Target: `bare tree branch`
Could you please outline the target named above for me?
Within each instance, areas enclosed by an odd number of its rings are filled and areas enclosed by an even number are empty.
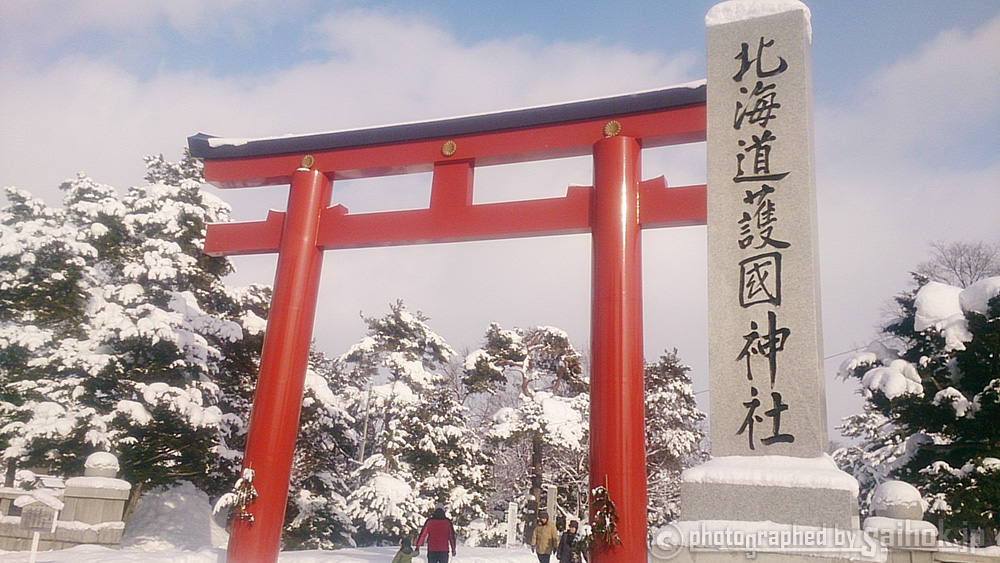
[[[932,280],[964,288],[982,279],[1000,275],[1000,244],[989,244],[981,241],[973,242],[952,242],[937,241],[930,243],[932,259],[918,264],[915,273],[923,275]]]

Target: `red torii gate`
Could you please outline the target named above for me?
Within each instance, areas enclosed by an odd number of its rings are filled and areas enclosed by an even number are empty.
[[[618,511],[621,545],[596,550],[594,562],[644,563],[647,559],[640,228],[705,224],[706,218],[705,185],[667,188],[663,177],[641,182],[640,151],[644,148],[704,141],[706,127],[705,86],[679,87],[610,98],[430,122],[324,134],[233,142],[201,134],[188,138],[191,155],[203,159],[205,180],[220,188],[290,184],[287,212],[271,211],[265,221],[209,225],[204,252],[214,256],[278,252],[278,263],[243,466],[254,469],[257,499],[250,507],[253,523],[234,518],[227,555],[228,563],[277,561],[324,250],[591,232],[593,254],[591,352],[590,488],[606,485]],[[594,158],[594,187],[571,187],[563,198],[472,205],[474,168],[481,166],[586,155]],[[352,214],[343,205],[330,206],[332,180],[433,171],[429,209]]]

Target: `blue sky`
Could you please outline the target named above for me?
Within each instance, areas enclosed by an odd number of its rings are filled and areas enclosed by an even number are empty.
[[[188,136],[200,132],[224,136],[251,137],[335,130],[502,110],[668,86],[705,77],[704,15],[714,2],[342,1],[167,0],[90,2],[11,0],[0,6],[0,184],[28,189],[51,204],[59,203],[58,183],[80,171],[122,190],[142,182],[144,153],[178,158]],[[833,379],[840,353],[871,340],[892,296],[908,287],[908,271],[926,257],[929,240],[1000,240],[1000,2],[990,0],[807,1],[812,11],[816,154],[825,340],[831,421],[858,409],[852,386]],[[364,332],[357,312],[378,316],[398,297],[431,316],[431,325],[457,347],[475,346],[490,320],[509,326],[556,325],[568,331],[580,347],[588,347],[589,241],[576,237],[328,253],[316,339],[323,350],[337,355]],[[704,228],[647,231],[644,246],[647,358],[675,347],[692,367],[697,389],[707,388]],[[477,170],[477,200],[563,194],[568,183],[590,184],[588,161],[580,159],[543,168]],[[405,207],[427,202],[427,178],[404,178],[390,181],[335,185],[335,198],[353,210]],[[643,156],[646,176],[665,175],[672,186],[704,181],[704,146],[695,145]],[[214,192],[233,205],[237,219],[262,219],[268,207],[284,208],[283,188]],[[272,282],[273,258],[240,259],[234,283]]]

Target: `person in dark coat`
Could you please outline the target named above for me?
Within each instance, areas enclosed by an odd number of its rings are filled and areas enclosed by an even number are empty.
[[[579,537],[578,538],[579,522],[574,520],[570,522],[567,530],[562,533],[556,552],[557,559],[559,563],[583,563],[582,555],[578,545]]]
[[[427,546],[427,563],[448,563],[449,555],[449,547],[451,555],[456,555],[456,539],[454,529],[451,520],[446,517],[443,507],[439,507],[434,510],[433,514],[425,523],[415,544],[416,551],[426,542]]]

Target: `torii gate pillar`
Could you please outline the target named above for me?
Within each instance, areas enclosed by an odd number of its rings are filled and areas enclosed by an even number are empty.
[[[592,237],[593,259],[591,343],[592,364],[591,389],[590,488],[605,486],[616,505],[619,518],[618,531],[623,542],[620,546],[596,546],[591,562],[641,563],[646,561],[647,497],[646,492],[641,275],[641,234],[639,216],[640,147],[635,139],[623,136],[602,139],[594,147],[594,200],[592,210]]]
[[[317,244],[321,213],[331,201],[331,182],[322,172],[301,168],[293,173],[278,257],[277,269],[247,441],[243,467],[265,469],[264,478],[253,480],[258,494],[253,522],[234,518],[226,560],[232,562],[269,562],[277,560],[286,505],[294,449],[299,428],[299,417],[317,301],[323,254]]]

